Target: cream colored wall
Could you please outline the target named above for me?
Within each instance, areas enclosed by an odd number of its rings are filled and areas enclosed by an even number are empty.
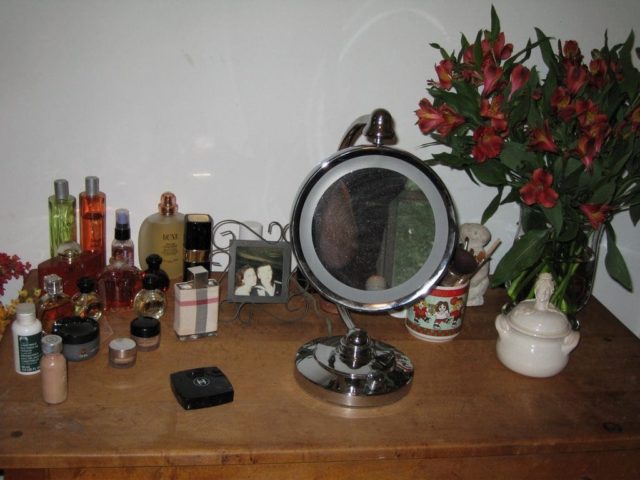
[[[58,1],[0,0],[0,203],[0,250],[16,253],[35,264],[45,259],[48,251],[47,204],[54,178],[67,178],[74,194],[81,192],[85,175],[98,175],[108,196],[110,241],[116,207],[130,208],[134,239],[144,217],[154,211],[161,191],[173,190],[183,212],[207,212],[217,220],[229,218],[287,222],[298,185],[313,166],[334,152],[345,129],[356,117],[382,106],[395,117],[400,147],[424,157],[430,153],[417,147],[426,140],[415,127],[413,113],[440,56],[428,44],[436,41],[449,50],[458,47],[460,31],[473,36],[478,29],[490,26],[490,1],[382,0],[130,1],[62,0]],[[621,41],[638,22],[635,0],[590,1],[554,1],[494,0],[508,40],[522,47],[537,25],[549,34],[579,41],[585,52],[600,45],[606,28],[612,43]],[[441,167],[438,171],[452,191],[462,221],[478,221],[494,191],[473,186],[464,175]],[[639,298],[610,283],[601,267],[595,294],[640,335]],[[639,232],[625,219],[617,220],[620,246],[629,262],[636,285],[640,288]],[[488,224],[495,236],[509,242],[515,230],[515,210],[506,208]]]

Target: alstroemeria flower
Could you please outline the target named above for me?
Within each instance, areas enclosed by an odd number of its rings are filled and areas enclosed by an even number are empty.
[[[473,132],[473,139],[475,144],[472,148],[471,154],[478,163],[482,163],[488,159],[497,157],[502,150],[504,142],[503,138],[496,134],[495,130],[492,127],[480,126]]]
[[[640,132],[640,105],[633,110],[629,116],[629,120],[631,124],[631,128],[632,132]]]
[[[572,98],[567,88],[563,87],[557,87],[553,93],[550,101],[552,107],[564,122],[568,122],[576,115],[576,108],[574,103],[572,103]]]
[[[585,167],[585,170],[590,171],[593,167],[593,162],[595,157],[599,152],[601,145],[597,140],[598,139],[587,135],[583,135],[579,137],[577,144],[576,152]]]
[[[441,125],[444,120],[442,114],[436,109],[433,106],[429,100],[424,97],[419,103],[419,109],[414,112],[418,117],[418,121],[416,122],[423,134],[429,134]]]
[[[607,81],[608,66],[605,60],[600,58],[592,60],[589,65],[589,82],[594,88],[601,89],[606,85]]]
[[[540,152],[546,152],[553,153],[557,152],[557,147],[553,139],[551,131],[549,126],[548,121],[544,121],[543,128],[534,128],[531,132],[528,145],[532,150]]]
[[[572,95],[576,95],[580,90],[587,82],[589,77],[587,68],[583,65],[576,65],[570,64],[565,66],[566,80],[567,86]]]
[[[587,218],[593,229],[596,230],[607,220],[609,212],[611,211],[611,207],[607,204],[583,204],[579,207],[582,212]]]
[[[576,111],[579,123],[582,129],[587,129],[599,123],[608,123],[608,119],[607,114],[601,113],[597,105],[590,99],[586,100],[576,100]]]
[[[538,168],[533,172],[531,180],[519,190],[522,201],[527,205],[539,204],[547,208],[553,208],[559,197],[558,193],[551,187],[553,183],[553,176],[542,168]]]
[[[434,67],[438,76],[439,81],[437,84],[439,87],[445,90],[451,90],[452,84],[453,62],[449,59],[443,59],[439,64]]]
[[[436,129],[439,134],[443,136],[447,136],[454,130],[465,122],[465,118],[460,115],[447,105],[442,105],[439,109],[443,119],[442,123]]]
[[[525,67],[521,64],[517,64],[514,68],[511,73],[510,79],[511,85],[511,89],[508,100],[510,100],[514,93],[525,85],[529,79],[530,75],[529,69]]]
[[[574,64],[581,64],[583,56],[582,55],[578,43],[574,40],[569,40],[564,43],[563,48],[563,53],[564,59]]]
[[[505,42],[505,36],[504,32],[500,32],[495,40],[492,45],[487,38],[481,41],[481,45],[484,57],[492,55],[496,63],[499,63],[500,60],[504,60],[508,59],[511,55],[513,50],[513,46],[511,43],[507,44]]]
[[[481,99],[481,103],[480,114],[482,117],[491,119],[491,127],[497,132],[503,132],[507,130],[508,126],[505,114],[502,110],[503,99],[503,95],[497,95],[490,100],[485,98]]]
[[[488,96],[497,88],[502,77],[503,69],[499,67],[492,63],[489,62],[484,65],[483,70],[483,89],[482,96]]]

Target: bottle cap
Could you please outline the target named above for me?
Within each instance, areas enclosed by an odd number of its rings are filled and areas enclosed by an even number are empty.
[[[90,293],[95,291],[95,282],[93,278],[84,276],[78,279],[77,284],[78,290],[82,293]]]
[[[51,295],[55,295],[63,292],[63,285],[62,278],[56,274],[49,274],[44,277],[44,288],[47,293]]]
[[[96,176],[86,176],[85,179],[85,189],[86,193],[89,197],[93,197],[99,193],[99,178]]]
[[[62,352],[63,348],[63,343],[62,339],[59,335],[55,335],[51,334],[43,337],[41,341],[42,351],[43,354],[47,354],[58,353]]]
[[[206,214],[188,214],[185,218],[185,225],[184,246],[185,250],[211,250],[212,220],[210,216]]]
[[[81,246],[76,242],[64,242],[58,246],[56,251],[57,255],[63,257],[71,262],[75,257],[79,256],[82,252]]]
[[[33,323],[36,319],[35,314],[36,312],[34,303],[20,303],[16,305],[16,321],[21,324],[28,324]]]
[[[158,288],[159,279],[157,275],[153,274],[146,274],[143,279],[143,288],[146,290],[154,290]]]
[[[148,255],[145,260],[149,268],[154,270],[159,269],[160,265],[161,265],[163,260],[161,256],[157,254],[153,253],[153,254]]]
[[[56,179],[54,182],[54,188],[55,196],[57,200],[62,201],[66,200],[69,196],[69,190],[68,181],[65,179]]]
[[[160,198],[160,202],[158,205],[159,212],[164,215],[172,215],[178,211],[178,205],[176,202],[176,198],[174,194],[170,192],[164,192]]]
[[[130,240],[129,212],[127,209],[116,209],[116,223],[114,236],[116,240]]]

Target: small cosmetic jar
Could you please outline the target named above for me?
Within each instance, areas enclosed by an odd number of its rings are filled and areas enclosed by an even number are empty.
[[[110,341],[109,346],[109,365],[115,368],[129,368],[135,366],[137,355],[137,349],[136,342],[130,338],[117,338]]]
[[[131,337],[136,343],[139,351],[151,351],[157,349],[160,344],[160,321],[156,318],[145,316],[141,316],[132,320],[130,327],[130,331]]]
[[[62,338],[64,347],[63,352],[64,357],[70,361],[79,361],[86,360],[93,357],[98,353],[100,336],[99,331],[99,325],[96,320],[89,318],[83,318],[76,316],[66,317],[55,322],[52,333],[58,335]]]

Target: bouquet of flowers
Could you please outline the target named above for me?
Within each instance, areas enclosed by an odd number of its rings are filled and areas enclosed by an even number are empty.
[[[12,279],[25,278],[29,272],[31,267],[29,263],[23,263],[17,255],[9,255],[0,251],[0,297],[5,294],[5,285]],[[13,300],[6,307],[0,300],[0,338],[1,338],[7,324],[15,314],[15,306],[19,303],[28,302],[33,302],[38,296],[40,292],[32,292],[32,294],[26,291],[22,290],[17,298]]]
[[[554,275],[556,289],[552,302],[568,313],[582,307],[567,297],[579,268],[586,258],[592,258],[598,243],[591,240],[604,230],[607,238],[606,267],[611,277],[630,291],[632,284],[628,269],[618,248],[611,220],[616,213],[628,211],[635,226],[640,218],[640,74],[632,62],[634,37],[631,33],[625,43],[609,47],[606,33],[603,48],[591,51],[591,59],[587,64],[576,41],[558,41],[555,49],[552,39],[536,28],[536,40],[515,53],[513,44],[507,43],[496,12],[491,8],[491,30],[479,31],[472,43],[463,34],[459,53],[448,52],[437,44],[430,44],[441,52],[443,60],[435,67],[437,78],[428,82],[429,98],[423,98],[416,113],[420,130],[434,141],[424,145],[445,145],[449,151],[434,154],[430,164],[439,164],[465,171],[474,182],[497,188],[497,194],[483,213],[482,223],[491,217],[502,203],[515,202],[521,206],[520,235],[497,266],[492,278],[493,286],[505,284],[512,299],[519,300],[532,294],[532,285],[539,273],[545,271]],[[536,67],[525,65],[535,50],[541,54],[546,71],[544,80]]]

